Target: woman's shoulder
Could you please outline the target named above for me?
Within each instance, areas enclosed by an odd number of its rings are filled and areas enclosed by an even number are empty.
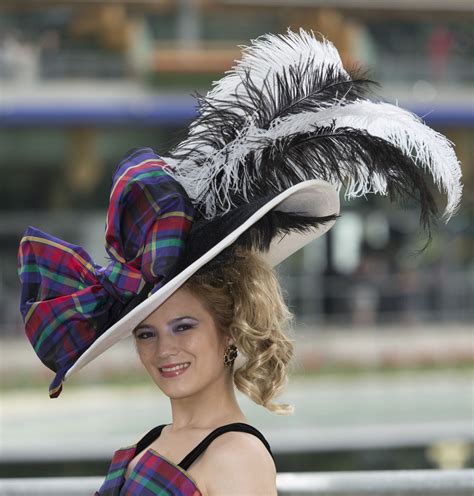
[[[272,456],[260,438],[248,432],[236,431],[228,431],[217,437],[209,446],[203,458],[203,469],[205,473],[207,493],[210,496],[220,494],[249,494],[276,495],[276,468]]]

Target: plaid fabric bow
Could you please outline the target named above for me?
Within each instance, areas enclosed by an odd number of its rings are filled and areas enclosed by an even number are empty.
[[[119,165],[114,175],[106,226],[106,248],[111,261],[105,268],[95,264],[84,249],[56,238],[29,226],[21,240],[18,257],[19,274],[22,285],[20,309],[24,320],[26,333],[41,361],[57,374],[48,389],[51,399],[60,395],[64,376],[84,351],[120,317],[130,300],[148,285],[153,293],[174,275],[185,247],[185,242],[195,214],[194,208],[182,186],[165,171],[167,164],[150,148],[131,151]]]

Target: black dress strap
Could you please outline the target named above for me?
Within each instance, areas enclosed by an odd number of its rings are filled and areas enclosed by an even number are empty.
[[[135,454],[139,453],[149,446],[154,441],[160,436],[162,429],[167,425],[165,424],[156,427],[151,430],[147,433],[138,441],[136,449]]]
[[[237,431],[246,432],[254,435],[261,440],[274,460],[274,457],[269,444],[263,435],[255,428],[247,424],[238,422],[225,425],[217,428],[213,431],[196,446],[178,465],[186,471],[192,463],[200,456],[214,439],[226,432],[233,431]]]

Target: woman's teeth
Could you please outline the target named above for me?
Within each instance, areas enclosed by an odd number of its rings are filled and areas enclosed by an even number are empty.
[[[190,365],[189,361],[188,363],[180,364],[173,367],[167,368],[162,368],[159,370],[166,372],[170,372],[180,370],[186,368]]]

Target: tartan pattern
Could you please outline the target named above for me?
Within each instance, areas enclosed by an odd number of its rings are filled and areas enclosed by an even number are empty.
[[[201,496],[201,493],[190,476],[185,470],[165,458],[152,449],[147,449],[135,466],[129,478],[125,480],[125,473],[128,465],[136,454],[136,444],[134,446],[117,450],[114,454],[107,476],[99,491],[95,492],[94,496],[133,496],[137,495],[144,496]]]
[[[56,373],[48,391],[51,399],[60,395],[64,375],[95,340],[117,321],[121,312],[128,302],[147,285],[153,286],[152,293],[157,290],[174,275],[185,248],[185,244],[195,213],[193,205],[181,185],[165,171],[167,164],[150,148],[135,149],[120,163],[114,175],[106,224],[105,239],[110,262],[106,267],[97,266],[84,249],[47,234],[33,227],[28,227],[20,243],[18,258],[19,277],[22,284],[20,310],[24,320],[26,334],[42,362]]]

